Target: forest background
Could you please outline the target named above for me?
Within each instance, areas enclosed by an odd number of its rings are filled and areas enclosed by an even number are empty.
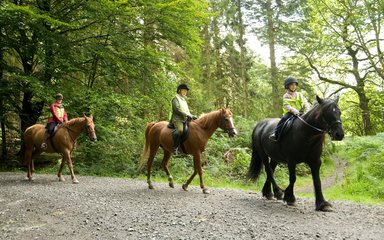
[[[220,130],[211,139],[205,154],[208,161],[206,174],[210,179],[225,178],[226,182],[244,181],[249,160],[252,128],[261,118],[281,116],[281,97],[284,93],[283,82],[287,76],[295,76],[300,82],[299,88],[312,103],[316,97],[339,97],[344,129],[348,137],[341,143],[334,143],[327,139],[324,163],[332,168],[331,156],[337,148],[353,151],[343,157],[355,164],[353,175],[362,192],[369,186],[376,186],[372,198],[384,200],[384,153],[382,149],[384,126],[384,58],[382,50],[384,39],[382,31],[384,0],[148,0],[6,0],[0,2],[0,107],[1,141],[0,166],[6,169],[20,167],[20,149],[23,131],[33,124],[46,122],[54,95],[58,92],[64,94],[64,104],[70,118],[94,114],[98,141],[91,144],[82,136],[74,153],[75,170],[81,174],[138,177],[141,173],[136,166],[143,149],[145,124],[152,121],[168,120],[171,98],[175,95],[177,84],[186,82],[190,88],[188,100],[192,114],[197,115],[226,107],[233,111],[239,136],[229,141]],[[180,158],[172,161],[171,169],[182,176],[192,171],[192,160]],[[222,158],[230,150],[235,152],[233,161],[224,162]],[[154,175],[162,173],[158,164]],[[304,166],[301,175],[309,175]],[[373,174],[362,180],[368,171]],[[359,165],[363,161],[368,165]]]

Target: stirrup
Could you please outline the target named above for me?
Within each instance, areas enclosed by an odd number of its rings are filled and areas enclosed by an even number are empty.
[[[47,145],[44,141],[41,145],[41,149],[44,150],[48,149],[47,148]]]
[[[178,146],[177,148],[173,148],[172,154],[174,155],[178,155],[179,153]]]
[[[278,140],[278,138],[276,138],[276,134],[275,133],[271,133],[273,134],[269,135],[269,139],[272,141],[277,142]]]

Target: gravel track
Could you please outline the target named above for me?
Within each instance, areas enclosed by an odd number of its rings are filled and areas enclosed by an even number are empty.
[[[297,198],[297,206],[289,207],[281,201],[270,201],[263,199],[259,193],[239,190],[210,188],[212,194],[204,195],[198,187],[190,187],[188,192],[182,190],[181,186],[177,184],[173,190],[165,183],[154,182],[155,190],[149,190],[145,181],[132,179],[78,176],[79,184],[72,184],[68,175],[66,182],[58,182],[55,175],[35,174],[33,183],[24,180],[25,174],[18,173],[0,172],[0,239],[42,239],[46,240],[61,239],[218,239],[306,239],[384,239],[384,206],[369,206],[343,201],[332,201],[334,212],[315,212],[313,199]]]

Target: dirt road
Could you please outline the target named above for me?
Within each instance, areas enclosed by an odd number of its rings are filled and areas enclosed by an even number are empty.
[[[32,183],[24,180],[25,174],[7,173],[2,172],[0,176],[0,239],[42,239],[46,240],[61,239],[228,239],[295,239],[384,239],[384,206],[368,206],[342,201],[333,202],[334,212],[315,212],[314,207],[314,200],[299,198],[295,207],[289,207],[280,201],[269,201],[262,199],[259,193],[238,190],[210,188],[212,194],[204,195],[198,187],[191,187],[187,193],[178,184],[173,190],[165,183],[154,183],[155,189],[149,190],[145,181],[128,179],[108,178],[78,176],[80,183],[76,185],[72,184],[68,175],[66,183],[58,182],[54,175],[34,175],[35,179]]]

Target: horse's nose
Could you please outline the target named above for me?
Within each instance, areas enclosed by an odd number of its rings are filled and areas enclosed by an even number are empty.
[[[334,140],[338,140],[339,141],[343,139],[344,137],[344,132],[342,131],[335,131],[334,136],[333,135]]]
[[[233,137],[236,135],[237,135],[237,131],[234,127],[230,132],[230,136]]]
[[[338,140],[342,140],[344,137],[344,132],[339,132],[335,135],[337,135]]]

